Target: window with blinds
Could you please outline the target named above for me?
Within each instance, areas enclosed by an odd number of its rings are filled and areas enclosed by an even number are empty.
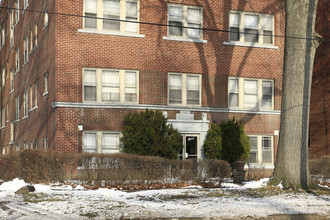
[[[229,108],[253,109],[258,110],[258,109],[269,110],[274,110],[274,81],[265,79],[258,79],[229,77],[228,82],[228,104]]]
[[[185,74],[171,73],[170,75],[169,73],[168,84],[168,102],[169,104],[184,105],[200,105],[201,103],[200,95],[201,89],[201,76],[198,74]]]
[[[138,71],[128,70],[97,69],[91,69],[87,68],[89,69],[84,69],[83,73],[84,91],[83,90],[84,97],[84,101],[86,102],[123,103],[138,103]]]
[[[202,37],[202,30],[201,32],[203,16],[202,15],[202,9],[201,7],[182,5],[173,4],[169,4],[168,7],[168,25],[169,23],[168,34],[169,36],[173,36],[187,38],[201,39]]]
[[[139,19],[138,0],[84,0],[84,28],[91,29],[95,29],[100,31],[104,31],[130,33],[138,33],[138,29],[139,27],[138,23]]]
[[[273,45],[274,41],[274,16],[269,14],[262,14],[258,13],[244,12],[233,11],[229,13],[229,40],[233,42],[237,41],[241,42],[257,44],[266,44]]]

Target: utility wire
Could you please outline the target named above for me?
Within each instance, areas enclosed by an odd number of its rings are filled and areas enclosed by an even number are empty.
[[[88,18],[100,20],[105,20],[121,22],[134,23],[140,24],[157,26],[166,27],[177,27],[187,29],[193,29],[205,31],[222,32],[228,33],[232,33],[247,34],[244,32],[238,32],[234,31],[226,30],[211,28],[207,28],[187,27],[175,25],[164,24],[147,22],[137,21],[125,20],[109,18],[88,16],[72,14],[61,13],[51,12],[46,12],[48,13],[48,14],[64,16],[75,17],[84,18]],[[272,36],[282,38],[287,38],[305,40],[312,40],[328,42],[330,41],[330,39],[316,38],[307,38],[303,37],[287,36],[271,34],[247,33],[250,35],[255,35]],[[47,13],[44,11],[33,10],[25,9],[21,9],[9,7],[0,6],[0,9],[14,10],[23,11],[27,12],[44,14]]]

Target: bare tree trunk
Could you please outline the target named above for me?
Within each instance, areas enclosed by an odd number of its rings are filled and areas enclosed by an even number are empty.
[[[313,64],[316,48],[320,45],[318,41],[312,39],[317,37],[314,29],[315,23],[317,0],[286,0],[286,35],[284,61],[283,86],[281,118],[279,144],[274,173],[274,182],[282,181],[284,188],[300,188],[307,189],[312,186],[308,165],[308,139],[309,117],[309,111],[312,75]]]

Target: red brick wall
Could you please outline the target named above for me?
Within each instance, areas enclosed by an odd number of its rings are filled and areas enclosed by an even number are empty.
[[[10,122],[15,120],[16,102],[15,96],[20,96],[20,114],[19,121],[14,123],[14,143],[19,143],[21,150],[24,146],[24,142],[28,142],[30,147],[31,141],[35,142],[37,139],[39,148],[43,148],[43,140],[46,138],[52,139],[54,120],[54,111],[50,105],[54,100],[54,87],[55,83],[54,79],[55,71],[55,19],[51,14],[49,17],[49,23],[48,27],[44,29],[44,23],[43,14],[39,13],[34,13],[27,11],[20,11],[19,14],[20,19],[14,30],[14,46],[10,51],[9,28],[6,28],[7,37],[5,46],[0,52],[0,67],[6,66],[6,70],[7,78],[5,87],[0,90],[0,107],[5,106],[8,102],[9,110],[8,121],[5,128],[0,130],[0,146],[6,146],[7,152],[16,149],[15,144],[9,145],[10,139]],[[29,112],[28,118],[23,119],[23,104],[24,90],[30,87],[36,81],[38,81],[38,91],[37,95],[38,99],[37,104],[38,108]],[[38,47],[33,50],[29,55],[29,62],[23,65],[23,38],[29,33],[30,29],[34,27],[36,21],[38,25]],[[10,69],[15,66],[15,58],[16,48],[19,48],[20,54],[20,69],[14,77],[14,92],[10,94]],[[35,1],[30,0],[27,10],[44,11],[48,1]],[[44,96],[44,73],[49,72],[49,94]],[[1,9],[1,22],[8,23],[8,10]],[[54,1],[49,1],[48,7],[51,12],[54,8]],[[9,0],[3,0],[2,5],[6,6]],[[23,9],[23,1],[20,1],[20,8]]]
[[[330,92],[329,69],[330,51],[329,42],[323,42],[317,49],[314,62],[314,66],[311,97],[310,116],[310,153],[312,157],[317,157],[330,154],[330,112],[329,108],[330,104]],[[316,31],[325,39],[330,39],[330,27],[329,18],[330,2],[325,0],[319,0],[318,5],[316,21]]]
[[[43,14],[25,12],[24,18],[21,17],[17,31],[19,36],[15,37],[15,45],[20,45],[21,63],[23,59],[23,37],[37,19],[39,25],[38,34],[38,49],[31,54],[29,63],[22,68],[15,78],[15,92],[9,97],[9,81],[7,81],[5,89],[1,90],[1,102],[10,104],[11,114],[10,119],[14,118],[15,97],[18,93],[21,97],[21,118],[23,113],[23,90],[38,79],[39,84],[38,109],[30,112],[28,118],[15,123],[15,139],[23,148],[23,142],[37,139],[42,140],[47,137],[49,141],[49,149],[76,151],[81,151],[81,131],[78,131],[78,125],[83,125],[85,130],[107,130],[118,131],[122,129],[124,116],[129,109],[55,108],[50,105],[54,102],[65,102],[82,103],[82,71],[83,67],[130,69],[139,70],[139,104],[160,105],[167,105],[167,78],[169,72],[190,73],[197,73],[202,75],[202,107],[227,108],[228,96],[227,88],[228,76],[274,79],[275,85],[275,110],[280,110],[280,97],[282,85],[282,68],[284,44],[283,38],[275,37],[275,44],[279,49],[272,49],[231,46],[226,46],[222,43],[228,40],[228,33],[220,31],[203,31],[203,38],[208,43],[198,43],[164,40],[163,36],[167,36],[167,27],[140,24],[140,33],[146,36],[142,38],[137,38],[97,34],[79,33],[78,29],[83,29],[83,18],[79,17],[56,15],[49,14],[49,26],[42,31]],[[140,20],[144,22],[167,24],[167,3],[174,3],[198,5],[203,7],[203,27],[211,29],[228,30],[228,24],[229,10],[237,10],[275,14],[275,35],[284,35],[284,0],[220,1],[216,0],[176,1],[140,0]],[[273,134],[273,130],[279,130],[279,115],[208,113],[208,119],[218,121],[234,117],[246,123],[246,132],[250,134]],[[70,1],[66,0],[46,1],[30,0],[29,9],[43,11],[47,3],[50,12],[83,15],[83,0]],[[1,51],[1,66],[6,64],[6,60],[14,62],[13,51],[8,55],[9,38],[7,39],[6,48]],[[0,146],[8,145],[10,128],[6,123],[6,128],[0,130]],[[44,90],[43,77],[44,72],[49,72],[49,95],[41,96]],[[175,118],[176,111],[168,111],[169,118]],[[195,119],[202,119],[201,112],[195,111]]]

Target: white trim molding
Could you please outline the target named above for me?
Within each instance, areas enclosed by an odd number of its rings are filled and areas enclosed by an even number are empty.
[[[137,110],[146,109],[158,110],[171,111],[183,111],[206,112],[231,113],[248,114],[271,115],[280,115],[282,111],[278,110],[264,110],[264,111],[237,109],[220,108],[210,107],[188,106],[178,106],[158,105],[136,104],[117,104],[89,103],[83,103],[63,102],[53,102],[52,105],[53,108],[94,108],[101,109],[99,108],[110,109],[139,109]]]

